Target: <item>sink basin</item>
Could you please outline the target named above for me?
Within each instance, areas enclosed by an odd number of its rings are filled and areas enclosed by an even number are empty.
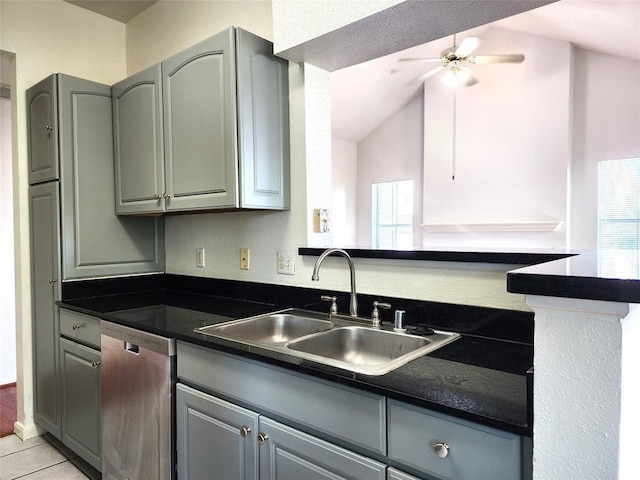
[[[284,343],[297,338],[332,329],[335,325],[332,321],[308,317],[290,313],[278,313],[243,319],[222,324],[203,327],[196,329],[200,333],[237,340],[245,343],[274,344]]]
[[[347,326],[338,328],[287,343],[287,348],[296,352],[298,356],[334,366],[361,373],[376,375],[387,373],[407,363],[456,339],[460,335],[453,333],[438,332],[428,337],[422,337],[357,326]]]
[[[234,341],[246,345],[254,346],[310,361],[368,375],[383,375],[458,338],[459,334],[439,331],[426,337],[375,329],[352,318],[334,314],[329,321],[324,314],[297,309],[288,309],[283,311],[197,328],[193,331],[207,335]]]

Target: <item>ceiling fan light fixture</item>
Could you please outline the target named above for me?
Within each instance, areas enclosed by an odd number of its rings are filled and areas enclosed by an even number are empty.
[[[449,65],[445,73],[442,75],[441,80],[445,85],[452,87],[456,87],[465,84],[471,80],[471,73],[469,69],[466,65]]]

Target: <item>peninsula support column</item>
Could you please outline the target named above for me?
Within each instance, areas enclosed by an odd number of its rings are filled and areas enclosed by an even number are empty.
[[[535,310],[534,381],[534,480],[562,479],[567,480],[607,479],[629,480],[636,479],[640,470],[640,367],[640,306],[623,303],[538,296],[526,296],[527,304]]]

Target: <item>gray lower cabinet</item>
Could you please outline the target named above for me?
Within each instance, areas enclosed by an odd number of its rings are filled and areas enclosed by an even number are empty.
[[[118,83],[113,86],[113,101],[116,162],[116,209],[119,214],[144,214],[170,212],[225,209],[266,209],[281,210],[289,208],[288,63],[273,55],[272,43],[238,28],[230,28]]]
[[[258,480],[258,446],[255,440],[258,429],[258,414],[181,384],[176,386],[177,458],[178,478],[194,480],[212,478],[246,480]]]
[[[256,478],[257,467],[260,479],[315,479],[460,480],[530,480],[531,443],[517,435],[477,424],[381,396],[253,360],[178,341],[177,346],[177,370],[179,379],[177,401],[178,470],[180,479],[197,479],[206,478],[239,479]]]
[[[497,480],[520,480],[522,476],[522,457],[520,436],[476,424],[392,400],[388,400],[388,456],[391,461],[396,462],[433,477],[444,480],[486,479]]]
[[[304,479],[309,480],[336,480],[340,479],[377,480],[385,480],[386,465],[330,443],[319,439],[265,417],[260,417],[260,427],[259,440],[262,444],[260,448],[260,480],[267,480]]]
[[[61,438],[60,409],[60,389],[58,379],[59,345],[58,308],[54,303],[61,297],[60,270],[60,235],[59,186],[57,182],[52,182],[29,188],[31,243],[31,267],[33,334],[34,394],[34,414],[36,422],[56,437]]]
[[[60,338],[60,354],[62,398],[62,441],[96,469],[101,470],[101,440],[100,379],[100,351],[66,339]]]
[[[417,477],[408,474],[402,471],[396,469],[390,466],[387,471],[387,480],[422,480]]]
[[[61,441],[96,469],[101,471],[101,396],[100,373],[101,363],[100,340],[100,319],[64,309],[59,310],[59,349],[60,355],[58,381],[60,387],[61,407],[60,411],[61,425]]]
[[[178,478],[194,480],[201,479],[275,480],[292,479],[319,480],[340,479],[385,480],[385,465],[251,411],[184,385],[177,384],[177,430]]]

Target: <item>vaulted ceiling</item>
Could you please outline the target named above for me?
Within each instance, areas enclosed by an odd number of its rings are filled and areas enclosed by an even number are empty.
[[[404,57],[438,57],[443,49],[452,46],[452,38],[448,37],[331,73],[332,109],[332,128],[334,137],[358,143],[417,94],[422,87],[419,83],[407,87],[407,81],[418,76],[415,63],[410,67],[414,69],[405,73],[391,74],[391,70],[399,68],[398,59]],[[640,61],[640,2],[625,0],[561,0],[552,4],[494,22],[491,26],[513,31],[570,42],[579,48]],[[486,25],[460,34],[459,39],[472,35],[482,35]],[[424,71],[433,68],[433,64],[425,64]],[[492,53],[482,51],[480,46],[476,54]]]

